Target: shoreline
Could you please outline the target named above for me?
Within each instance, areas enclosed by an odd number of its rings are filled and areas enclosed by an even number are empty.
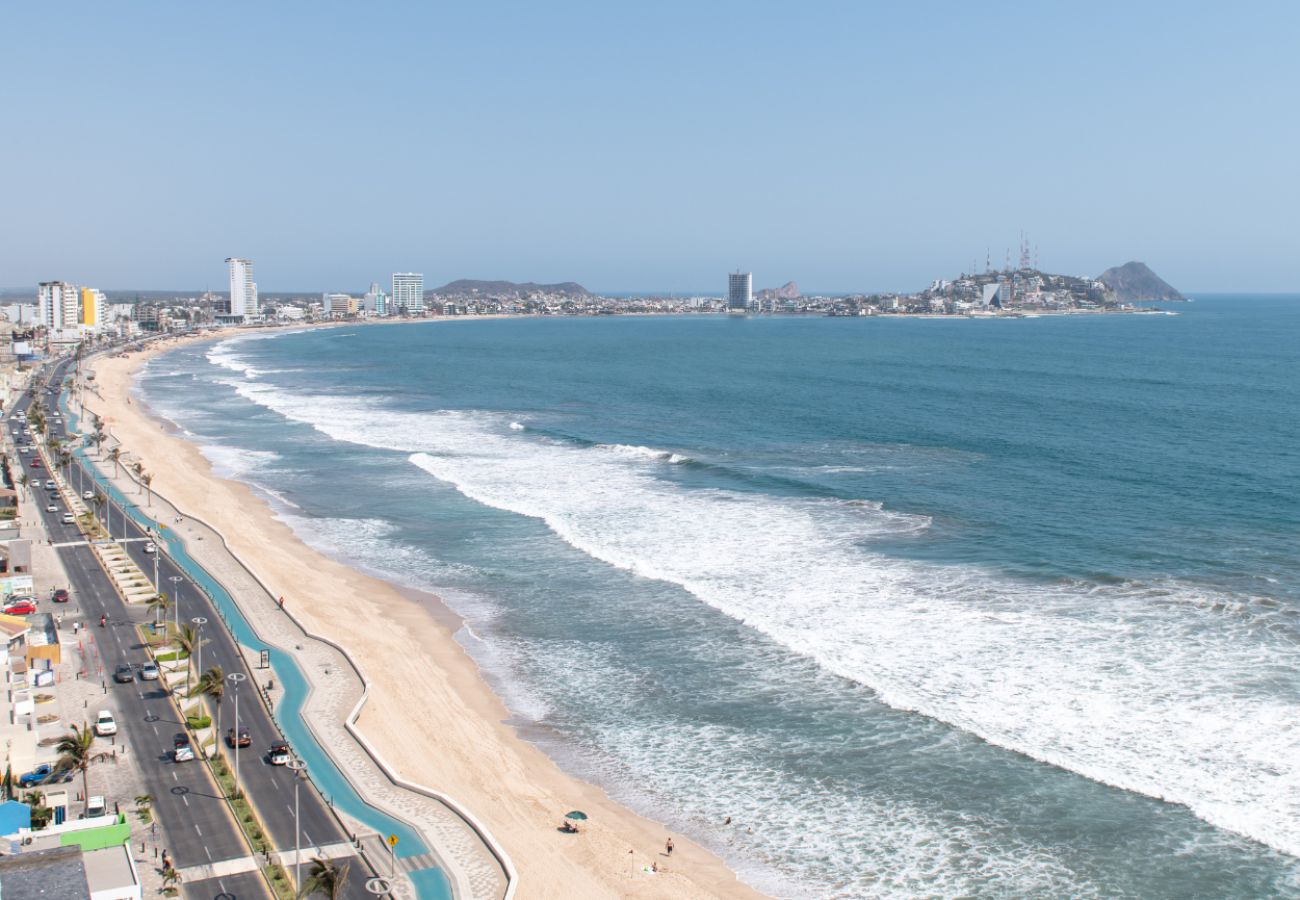
[[[338,642],[357,661],[371,682],[371,698],[356,725],[403,777],[425,783],[455,798],[488,826],[518,869],[520,897],[762,897],[710,850],[618,804],[603,790],[568,773],[521,733],[521,728],[457,636],[464,623],[435,593],[399,584],[347,565],[308,546],[257,491],[245,483],[218,476],[198,445],[181,436],[173,424],[129,399],[139,371],[149,359],[187,343],[222,340],[245,332],[231,330],[174,340],[121,358],[115,355],[93,361],[101,413],[121,445],[155,475],[153,487],[182,511],[191,510],[207,519],[310,629]],[[556,824],[568,809],[584,808],[592,817],[579,839],[556,833]],[[340,619],[329,597],[339,593],[346,586],[353,617],[371,623],[361,632]],[[639,867],[666,862],[661,848],[669,835],[676,845],[669,872],[651,876]]]

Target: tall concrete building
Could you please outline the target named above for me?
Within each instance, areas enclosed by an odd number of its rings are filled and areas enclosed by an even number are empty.
[[[256,316],[259,311],[257,286],[253,278],[253,269],[251,260],[239,258],[227,258],[230,280],[230,314],[237,316]]]
[[[80,316],[79,323],[84,326],[94,328],[103,328],[108,325],[107,310],[107,299],[101,290],[84,287],[80,291]]]
[[[423,291],[423,277],[421,273],[392,273],[392,300],[395,310],[410,314],[422,314],[425,309]]]
[[[752,298],[752,273],[733,272],[729,274],[727,309],[732,312],[743,312],[749,309]]]
[[[38,284],[38,323],[49,329],[76,328],[80,315],[80,305],[77,287],[64,282],[57,281]]]
[[[390,301],[389,295],[382,290],[377,283],[371,283],[369,291],[363,296],[363,308],[367,314],[377,317],[385,317],[391,314]]]

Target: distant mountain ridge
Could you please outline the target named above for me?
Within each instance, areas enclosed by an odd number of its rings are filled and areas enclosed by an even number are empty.
[[[1107,269],[1098,279],[1114,294],[1118,302],[1153,301],[1182,301],[1186,299],[1182,294],[1154,273],[1146,264],[1136,261],[1131,261],[1121,266]]]
[[[517,283],[504,280],[492,280],[458,279],[426,293],[435,295],[450,296],[478,295],[483,296],[519,296],[535,292],[584,297],[591,296],[590,292],[581,285],[575,282],[541,284],[533,282]]]

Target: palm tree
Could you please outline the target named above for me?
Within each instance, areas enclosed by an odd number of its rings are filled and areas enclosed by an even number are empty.
[[[141,471],[140,473],[140,479],[146,489],[147,497],[147,505],[151,506],[151,501],[152,497],[151,492],[151,484],[153,479],[153,475],[149,473]]]
[[[131,467],[137,476],[139,476],[143,473],[144,469],[143,463],[137,460]]]
[[[106,439],[102,431],[97,431],[91,436],[90,441],[94,446],[97,452],[98,453]]]
[[[183,623],[177,630],[174,638],[180,652],[185,653],[187,660],[187,694],[189,690],[189,681],[191,668],[188,663],[193,660],[200,647],[210,642],[208,639],[200,639],[197,629],[188,623]]]
[[[167,611],[170,607],[171,603],[167,594],[159,591],[155,596],[148,601],[148,608],[155,613],[155,620],[156,624],[161,625],[165,617]]]
[[[216,712],[217,734],[221,735],[221,702],[224,696],[225,686],[225,674],[220,666],[213,666],[201,675],[195,688],[196,692],[212,698],[215,704]]]
[[[73,723],[71,732],[60,737],[56,747],[58,754],[58,765],[62,770],[80,771],[83,778],[83,795],[87,809],[89,804],[88,781],[88,769],[93,761],[91,753],[96,736],[84,722],[80,728]]]
[[[115,477],[120,476],[120,464],[121,450],[120,446],[115,446],[109,453],[109,458],[113,461],[115,468]]]
[[[298,896],[302,898],[322,894],[329,900],[339,900],[343,895],[351,864],[350,860],[338,866],[331,859],[314,856],[308,878],[301,885]]]
[[[30,485],[30,479],[29,475],[25,471],[18,477],[19,484],[25,488]]]

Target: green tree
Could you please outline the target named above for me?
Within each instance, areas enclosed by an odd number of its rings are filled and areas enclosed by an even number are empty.
[[[182,623],[176,633],[175,641],[180,651],[187,655],[187,694],[189,690],[190,664],[193,662],[200,647],[209,643],[209,639],[200,639],[197,629],[192,624]]]
[[[171,602],[167,594],[163,592],[158,592],[148,603],[148,609],[155,613],[155,623],[161,625],[165,618],[167,611],[171,606]]]
[[[80,772],[83,779],[83,794],[87,812],[89,804],[88,781],[88,770],[92,762],[92,753],[95,736],[91,729],[84,723],[79,727],[75,724],[71,725],[72,731],[60,737],[56,747],[59,768],[66,771]]]
[[[114,464],[115,472],[115,477],[120,476],[120,471],[121,447],[116,445],[109,453],[109,457]]]
[[[225,674],[220,666],[213,666],[201,675],[194,690],[200,694],[211,698],[215,705],[216,715],[217,735],[221,735],[221,705],[225,690]]]
[[[151,506],[152,495],[151,492],[151,484],[153,479],[153,475],[147,472],[140,471],[140,479],[146,490],[147,498],[147,505]]]

